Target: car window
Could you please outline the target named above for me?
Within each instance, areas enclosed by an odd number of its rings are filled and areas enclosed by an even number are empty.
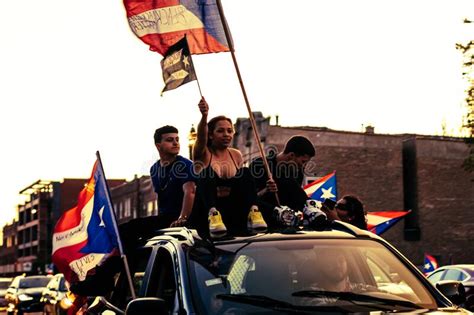
[[[60,276],[59,290],[62,291],[68,291],[68,290],[64,276],[62,276],[61,278]]]
[[[460,281],[465,281],[468,277],[468,275],[464,272],[462,270],[460,277]]]
[[[11,283],[11,281],[7,281],[9,280],[5,281],[0,281],[0,289],[4,289],[8,288]]]
[[[376,302],[376,296],[392,300],[409,301],[424,308],[436,308],[435,299],[415,274],[416,271],[409,270],[396,256],[380,243],[369,240],[321,240],[300,239],[294,240],[256,242],[238,246],[236,244],[222,245],[215,248],[191,248],[188,254],[193,297],[201,314],[218,314],[227,309],[235,307],[249,313],[262,311],[257,302],[249,303],[237,302],[232,296],[248,295],[260,298],[268,298],[298,307],[314,306],[327,303],[331,300],[347,312],[356,310],[356,301],[348,301],[341,298],[334,299],[306,296],[307,292],[327,292],[333,294],[344,292],[374,296],[374,310],[384,309],[380,306],[380,300]]]
[[[148,285],[146,289],[145,296],[150,297],[158,297],[165,300],[168,311],[172,311],[174,308],[176,300],[176,279],[174,271],[175,269],[170,252],[164,248],[159,248],[157,252],[154,264],[152,268]]]
[[[460,281],[461,279],[461,271],[456,269],[448,269],[444,275],[443,278],[443,280],[449,280]]]
[[[34,277],[26,277],[20,280],[19,287],[20,288],[31,288],[46,287],[50,281],[52,279],[49,277],[45,277],[36,276]]]
[[[130,271],[132,278],[132,283],[134,287],[135,293],[138,297],[142,283],[144,273],[151,254],[151,248],[147,247],[138,249],[131,254],[127,255]],[[132,295],[126,273],[123,269],[116,277],[114,289],[110,297],[110,301],[112,304],[120,309],[124,310],[129,301],[132,299]]]
[[[444,275],[445,270],[438,270],[428,276],[429,281],[434,284],[435,284],[441,280],[442,278],[443,273]]]

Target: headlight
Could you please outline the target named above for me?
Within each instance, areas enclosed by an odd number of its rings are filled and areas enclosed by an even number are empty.
[[[60,301],[60,305],[62,309],[66,309],[65,310],[70,308],[73,303],[73,302],[69,297],[65,297]]]
[[[25,294],[20,294],[18,297],[19,300],[22,301],[28,301],[33,299],[34,298]]]

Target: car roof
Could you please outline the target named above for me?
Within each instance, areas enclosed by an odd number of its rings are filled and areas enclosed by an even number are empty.
[[[260,241],[267,241],[289,239],[324,239],[337,238],[354,239],[358,238],[373,239],[379,239],[381,238],[372,233],[358,228],[350,224],[339,221],[333,221],[330,226],[320,231],[305,229],[284,229],[265,233],[228,237],[219,239],[207,240],[215,245],[237,243]],[[155,236],[148,240],[147,246],[152,246],[161,241],[165,240],[181,242],[193,246],[197,240],[203,240],[196,230],[179,227],[180,228],[167,228],[156,231]]]
[[[461,269],[472,274],[473,272],[474,274],[474,264],[457,264],[453,265],[445,265],[440,267],[434,271],[433,272],[440,270],[453,269]]]

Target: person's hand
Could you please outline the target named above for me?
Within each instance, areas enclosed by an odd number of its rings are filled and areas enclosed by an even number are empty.
[[[269,192],[274,193],[278,192],[278,189],[277,185],[273,179],[268,179],[266,183],[266,192]]]
[[[202,97],[198,105],[199,107],[200,113],[201,111],[202,116],[207,116],[209,108],[207,103],[204,97]]]
[[[321,207],[321,209],[326,215],[328,219],[328,220],[332,221],[337,220],[341,220],[337,213],[336,209],[331,209],[325,205],[323,204]]]
[[[186,226],[187,222],[187,218],[183,217],[179,217],[179,218],[171,223],[170,227],[181,227]]]

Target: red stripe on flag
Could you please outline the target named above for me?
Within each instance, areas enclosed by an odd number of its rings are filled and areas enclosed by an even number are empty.
[[[159,8],[167,7],[172,6],[176,6],[180,4],[179,0],[162,0],[158,1],[154,0],[143,1],[124,0],[124,5],[126,9],[127,13],[127,17],[142,13],[147,11]]]
[[[66,211],[62,214],[60,218],[55,225],[54,232],[61,232],[75,227],[80,224],[81,220],[81,214],[82,210],[94,195],[94,191],[95,181],[94,176],[97,165],[97,162],[93,168],[92,174],[86,186],[81,191],[78,198],[78,202],[76,206]]]
[[[191,54],[203,54],[211,52],[216,52],[228,51],[228,47],[221,44],[204,29],[194,29],[190,30],[186,30],[173,32],[162,34],[151,34],[140,37],[144,42],[150,45],[150,50],[158,52],[160,54],[164,55],[170,46],[174,44],[178,41],[183,38],[184,34],[188,34],[187,38],[189,47]]]
[[[70,262],[78,259],[86,255],[79,251],[87,244],[87,240],[84,241],[74,245],[58,249],[52,256],[52,260],[53,262],[61,272],[65,274],[65,278],[69,281],[77,281],[78,277],[72,270],[69,265]]]

